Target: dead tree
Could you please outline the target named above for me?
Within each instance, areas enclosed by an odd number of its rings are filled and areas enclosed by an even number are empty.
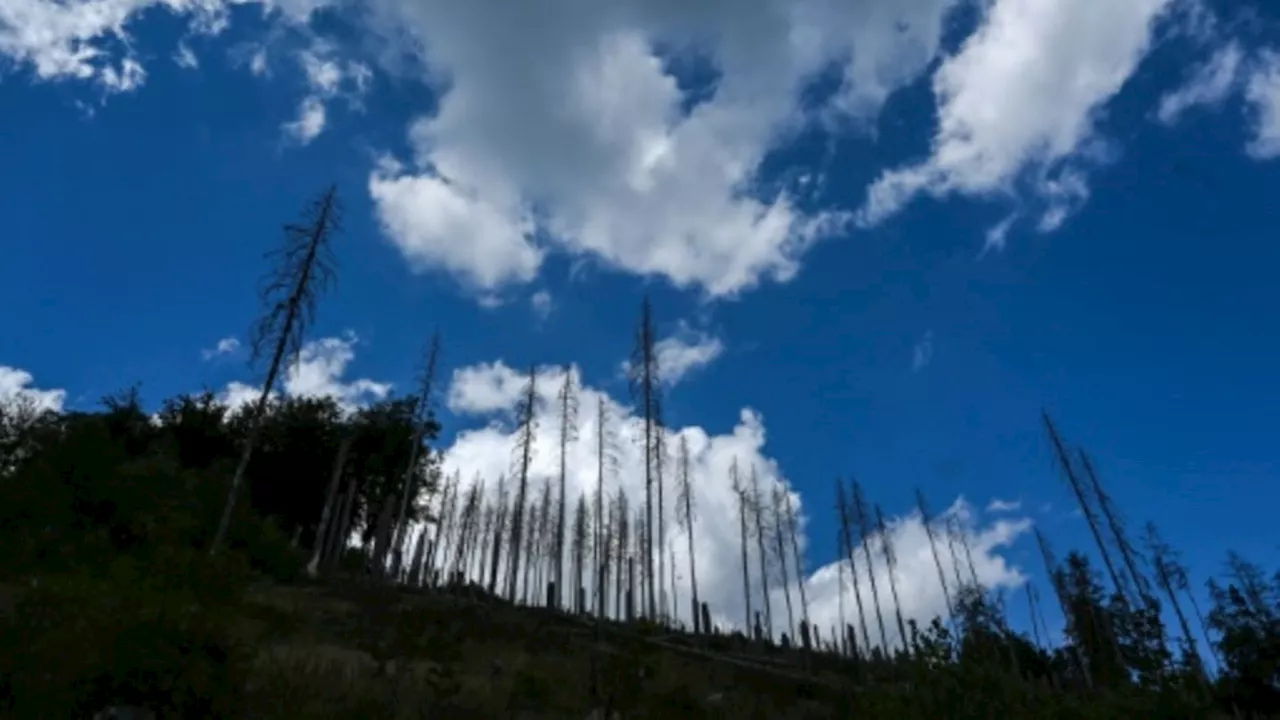
[[[842,482],[837,478],[837,502],[843,542],[845,552],[844,559],[848,566],[852,579],[854,594],[865,651],[869,658],[871,650],[871,641],[860,591],[852,532],[852,525],[851,508]]]
[[[1149,522],[1146,527],[1146,545],[1150,555],[1156,581],[1168,599],[1178,621],[1187,651],[1195,664],[1195,671],[1203,676],[1205,672],[1196,639],[1191,630],[1190,625],[1177,596],[1179,590],[1189,591],[1190,586],[1186,571],[1179,561],[1173,548],[1164,541],[1154,523]],[[1219,667],[1223,666],[1216,647],[1206,636],[1206,641]],[[1200,618],[1201,628],[1206,627],[1203,618]],[[1197,606],[1196,613],[1200,614]]]
[[[467,571],[479,531],[480,511],[480,502],[483,489],[483,481],[477,476],[473,481],[462,503],[462,509],[459,525],[460,541],[457,546],[452,565],[452,572],[463,574],[464,578],[468,575]]]
[[[499,570],[502,558],[502,547],[507,538],[508,510],[508,494],[505,475],[500,475],[498,481],[496,502],[491,551],[489,572],[488,591],[490,595],[497,595]]]
[[[574,578],[572,589],[572,597],[574,612],[580,614],[587,611],[582,597],[584,587],[583,583],[586,558],[589,550],[590,524],[585,493],[579,495],[575,511],[572,531],[572,570]]]
[[[434,418],[432,407],[432,396],[440,349],[440,337],[437,330],[432,336],[420,380],[416,409],[416,415],[408,463],[403,479],[402,495],[396,521],[394,546],[399,548],[405,528],[405,518],[410,504],[412,492],[415,488],[415,477],[417,473],[419,456],[423,451],[423,440]],[[398,575],[399,567],[393,569],[393,575]]]
[[[566,365],[563,370],[564,378],[558,397],[559,423],[559,488],[554,554],[554,575],[556,586],[554,605],[559,608],[561,604],[561,588],[565,581],[564,566],[567,497],[566,486],[569,444],[577,440],[577,414],[578,408],[577,391],[574,385],[572,368]]]
[[[859,527],[867,570],[871,588],[882,645],[882,651],[887,658],[889,650],[889,645],[878,593],[878,589],[875,574],[874,563],[869,544],[869,537],[871,533],[871,526],[865,500],[859,483],[855,480],[851,480],[854,509]]]
[[[1113,562],[1102,535],[1099,522],[1093,507],[1088,498],[1085,487],[1076,473],[1065,446],[1047,412],[1042,412],[1042,418],[1058,461],[1083,513],[1112,582],[1115,592],[1126,598],[1125,586]]]
[[[351,434],[345,434],[341,440],[334,465],[314,543],[313,552],[306,568],[307,575],[313,578],[317,575],[322,555],[326,547],[326,543],[330,534],[337,534],[330,529],[330,525],[335,523],[337,511],[333,509],[336,502],[341,502],[337,497],[352,439]]]
[[[918,509],[921,515],[922,524],[925,530],[929,542],[932,555],[940,582],[947,608],[949,622],[954,628],[955,624],[954,608],[941,561],[939,557],[931,520],[926,504],[925,496],[921,490],[917,488],[916,493]]]
[[[773,637],[773,627],[769,583],[768,560],[765,543],[765,538],[768,533],[767,527],[763,514],[763,504],[757,471],[754,464],[751,469],[751,505],[754,518],[754,524],[760,568],[762,589],[762,596],[764,607],[766,637],[771,641]]]
[[[1065,621],[1070,621],[1071,614],[1066,591],[1063,585],[1057,562],[1048,542],[1039,529],[1033,529],[1047,574],[1059,603],[1060,610]],[[1090,689],[1094,688],[1094,680],[1092,670],[1085,661],[1077,643],[1069,643],[1072,653],[1072,657]]]
[[[650,300],[646,295],[643,302],[641,319],[637,334],[635,351],[628,367],[629,384],[633,399],[639,403],[644,425],[643,449],[645,460],[645,505],[646,543],[643,550],[648,578],[652,579],[655,570],[652,527],[653,517],[653,487],[655,478],[656,438],[659,431],[659,371],[657,354],[655,350],[656,340]],[[657,606],[653,583],[649,582],[647,596],[648,616],[655,617]]]
[[[347,484],[347,489],[341,511],[335,521],[335,532],[329,545],[327,558],[322,564],[327,574],[331,574],[336,568],[348,545],[352,522],[355,511],[355,502],[359,487],[359,478],[353,475]]]
[[[617,493],[615,507],[616,518],[615,523],[615,603],[615,617],[620,621],[625,617],[624,596],[623,591],[624,577],[627,573],[628,560],[630,553],[631,530],[630,525],[630,511],[625,489],[619,488]]]
[[[957,585],[957,595],[963,592],[966,584],[963,578],[962,574],[959,554],[956,547],[956,534],[954,528],[954,516],[950,515],[945,517],[943,532],[947,540],[948,553],[951,559]]]
[[[613,449],[613,437],[609,430],[608,416],[604,395],[598,397],[597,420],[597,461],[598,467],[597,486],[595,496],[595,515],[596,541],[593,546],[595,554],[594,560],[597,573],[595,588],[598,616],[603,619],[606,615],[606,596],[608,564],[611,545],[606,535],[609,528],[606,523],[604,503],[606,495],[606,469],[616,470],[617,459]]]
[[[802,622],[807,626],[809,622],[809,612],[806,587],[806,580],[803,559],[798,542],[798,520],[795,506],[792,501],[790,493],[785,494],[786,508],[785,512],[787,529],[790,538],[790,542],[801,602],[802,616]]]
[[[745,622],[743,628],[744,633],[749,634],[752,626],[752,612],[749,569],[747,535],[747,516],[748,502],[746,490],[740,479],[737,460],[735,456],[730,469],[731,487],[737,501],[740,524],[740,541],[745,609]]]
[[[692,624],[695,634],[708,631],[700,624],[700,603],[699,599],[694,546],[694,527],[696,519],[690,468],[691,462],[687,437],[682,434],[680,438],[679,462],[677,482],[679,490],[677,499],[676,516],[677,523],[687,536],[692,597],[691,601],[692,615]]]
[[[900,641],[904,652],[909,653],[908,637],[901,608],[897,585],[896,574],[897,562],[892,541],[887,529],[882,510],[878,504],[875,507],[876,522],[881,542],[883,555],[885,561]]]
[[[553,494],[550,477],[543,482],[542,490],[536,503],[537,512],[531,515],[530,532],[532,539],[526,563],[526,578],[531,572],[534,579],[533,585],[542,600],[548,600],[547,590],[548,582],[554,571],[554,559],[550,549],[554,547],[554,538],[555,526],[553,520]]]
[[[1150,586],[1146,578],[1138,568],[1138,553],[1129,541],[1121,515],[1104,489],[1099,479],[1089,456],[1084,450],[1080,449],[1077,455],[1089,481],[1100,510],[1107,523],[1113,540],[1129,575],[1129,580],[1138,596],[1148,608],[1156,609]]]
[[[457,485],[460,480],[459,471],[455,471],[454,476],[444,483],[439,498],[440,506],[436,516],[435,535],[427,558],[428,576],[434,576],[438,573],[443,578],[443,570],[440,563],[447,557],[448,534],[451,529],[451,522],[452,508],[455,502],[454,496],[457,491]]]
[[[513,509],[508,568],[508,600],[515,602],[521,559],[521,542],[523,538],[529,476],[533,453],[536,425],[536,367],[531,365],[524,395],[517,412],[520,427],[516,447],[518,471],[518,484]]]
[[[775,541],[776,555],[781,574],[781,578],[787,612],[789,637],[794,640],[796,636],[796,627],[792,602],[786,550],[784,536],[786,529],[784,518],[784,507],[786,502],[787,490],[779,483],[774,489],[772,500],[772,511],[773,515],[772,534]]]
[[[666,615],[667,601],[666,576],[666,555],[665,548],[667,544],[665,522],[664,473],[667,463],[666,431],[663,425],[660,398],[655,398],[655,411],[654,466],[657,491],[657,519],[658,589],[659,605],[662,609],[662,615]]]
[[[284,230],[285,240],[280,248],[267,255],[274,266],[265,281],[260,295],[267,312],[254,326],[250,333],[251,365],[261,361],[269,350],[271,354],[264,385],[249,414],[249,427],[218,526],[208,553],[215,556],[225,541],[238,493],[245,477],[252,453],[259,439],[267,404],[286,359],[300,357],[306,330],[314,319],[318,297],[335,281],[335,267],[330,245],[341,227],[341,210],[335,187],[331,186],[309,205],[300,223],[285,225]]]

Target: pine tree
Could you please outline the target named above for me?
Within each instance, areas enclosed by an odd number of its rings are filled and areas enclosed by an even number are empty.
[[[319,295],[334,283],[335,273],[330,244],[341,228],[341,210],[335,187],[330,187],[310,204],[301,223],[284,226],[285,242],[268,256],[275,264],[264,285],[261,295],[263,303],[269,309],[251,331],[251,363],[261,360],[270,347],[271,357],[263,387],[249,414],[249,428],[221,517],[210,547],[210,555],[217,554],[225,540],[239,490],[244,480],[254,448],[260,437],[267,404],[286,358],[296,359],[300,356],[306,331],[313,321]]]

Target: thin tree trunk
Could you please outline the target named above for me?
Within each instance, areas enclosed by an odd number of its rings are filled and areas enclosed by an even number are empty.
[[[783,533],[784,527],[782,508],[783,498],[787,491],[778,485],[773,494],[773,535],[775,540],[777,557],[779,561],[782,578],[785,602],[787,611],[789,636],[793,642],[796,637],[796,627],[792,602],[790,584]]]
[[[856,562],[849,503],[842,482],[837,479],[837,498],[840,515],[840,520],[846,552],[845,559],[849,567],[864,646],[865,655],[870,658],[872,645],[861,595]]]
[[[732,488],[738,501],[740,524],[740,540],[743,580],[745,611],[744,633],[749,635],[752,624],[752,615],[747,541],[746,492],[740,481],[736,457],[730,468]]]
[[[694,550],[694,530],[695,518],[692,498],[693,494],[690,478],[690,459],[687,438],[681,434],[681,479],[684,504],[684,521],[688,546],[691,586],[692,624],[695,634],[708,631],[700,626],[700,605],[696,567],[696,554]]]
[[[929,514],[926,505],[925,498],[922,491],[917,488],[916,492],[918,508],[921,514],[922,523],[929,541],[931,551],[946,603],[950,625],[954,628],[955,624],[954,607],[947,584],[945,574],[939,557]]]
[[[536,397],[536,367],[530,366],[529,379],[521,413],[521,430],[520,445],[521,459],[519,483],[514,505],[510,542],[507,595],[510,601],[515,602],[521,558],[521,544],[524,528],[524,509],[526,504],[527,488],[532,457],[533,431]]]
[[[351,442],[350,434],[343,437],[340,443],[336,459],[332,473],[314,543],[312,556],[309,561],[306,570],[309,577],[316,577],[330,531],[328,526],[335,521],[333,507],[336,500],[340,502],[337,496],[347,456]]]
[[[882,645],[882,652],[888,658],[889,645],[880,602],[874,568],[874,563],[868,540],[871,530],[866,506],[860,485],[855,479],[852,483],[854,508],[857,517],[872,594]]]
[[[755,530],[760,568],[766,630],[766,636],[771,643],[774,631],[772,619],[770,591],[768,577],[767,556],[764,538],[766,531],[762,510],[762,501],[756,467],[753,465],[751,471],[752,495],[752,503],[755,522]]]
[[[878,504],[874,508],[885,561],[896,619],[897,628],[899,632],[900,643],[905,653],[909,654],[910,650],[908,645],[906,628],[901,610],[896,577],[896,556],[893,549],[893,545],[886,527],[882,510]]]
[[[802,610],[802,622],[809,625],[809,610],[806,587],[806,580],[803,559],[798,543],[798,523],[794,505],[791,500],[790,494],[786,494],[787,508],[787,521],[797,578]]]

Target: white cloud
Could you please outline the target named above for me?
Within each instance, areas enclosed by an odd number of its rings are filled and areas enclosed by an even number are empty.
[[[722,354],[724,347],[722,342],[719,338],[693,330],[682,324],[680,329],[675,335],[662,339],[655,343],[654,349],[659,370],[660,380],[667,385],[675,385],[689,373],[712,362]]]
[[[518,372],[508,367],[502,361],[458,368],[453,373],[447,397],[447,406],[454,414],[487,414],[514,407],[524,390],[528,374]]]
[[[1257,66],[1251,72],[1245,91],[1246,99],[1255,113],[1253,135],[1247,147],[1248,154],[1257,159],[1262,160],[1280,157],[1280,53],[1269,51],[1261,53]]]
[[[1188,109],[1203,105],[1214,106],[1224,101],[1236,87],[1236,82],[1244,53],[1238,43],[1232,42],[1217,52],[1203,64],[1193,69],[1185,83],[1162,97],[1156,114],[1159,121],[1167,125],[1174,125]]]
[[[1018,212],[1013,212],[1007,216],[994,226],[988,229],[984,241],[983,254],[993,250],[998,252],[1003,251],[1007,241],[1007,236],[1013,225],[1019,217]]]
[[[762,162],[802,121],[797,104],[803,84],[829,62],[846,62],[847,81],[839,96],[842,111],[871,116],[888,93],[917,77],[936,54],[944,17],[954,0],[783,1],[779,0],[581,3],[562,0],[530,6],[500,0],[478,4],[431,0],[409,4],[385,0],[378,4],[391,37],[409,32],[433,77],[448,78],[438,113],[413,125],[414,167],[399,175],[376,171],[370,182],[388,234],[416,266],[442,268],[488,287],[531,279],[543,257],[531,244],[529,206],[539,207],[538,225],[550,248],[639,274],[663,276],[678,286],[698,288],[713,296],[730,296],[768,279],[786,281],[795,275],[803,252],[819,237],[842,229],[844,216],[800,210],[789,192],[762,192],[756,180]],[[719,75],[710,98],[685,113],[685,97],[652,48],[658,38],[679,49],[696,46],[710,57]]]
[[[174,62],[180,67],[186,69],[195,69],[199,67],[199,60],[189,46],[184,42],[180,42],[174,56]]]
[[[1098,114],[1132,74],[1150,46],[1152,25],[1172,0],[992,0],[977,31],[966,40],[958,53],[946,59],[933,77],[933,90],[938,102],[939,125],[927,160],[885,172],[872,186],[858,218],[863,225],[874,225],[898,212],[921,192],[940,198],[953,193],[981,197],[996,195],[1016,196],[1016,183],[1026,170],[1032,170],[1034,189],[1049,205],[1039,226],[1042,231],[1054,229],[1088,196],[1083,174],[1075,164],[1096,159],[1101,145],[1094,126]]]
[[[325,128],[328,116],[326,103],[341,95],[346,95],[354,105],[358,105],[363,94],[367,89],[371,73],[363,64],[352,62],[342,63],[336,56],[336,49],[329,43],[314,39],[309,47],[296,54],[307,81],[308,93],[300,103],[297,118],[282,125],[284,133],[299,145],[306,145],[316,138]]]
[[[925,368],[931,361],[933,352],[933,334],[932,330],[927,330],[918,342],[913,346],[911,367],[913,372],[918,372]]]
[[[345,410],[350,412],[371,401],[385,398],[391,390],[390,384],[363,378],[348,381],[343,379],[348,366],[354,358],[354,348],[359,340],[352,332],[343,337],[324,338],[305,344],[297,360],[286,369],[282,384],[284,394],[290,397],[331,397]],[[239,382],[231,382],[219,396],[221,401],[234,408],[257,399],[262,389]]]
[[[136,59],[128,26],[147,11],[163,9],[186,20],[193,32],[217,34],[227,27],[230,7],[247,0],[67,0],[61,3],[42,0],[5,0],[0,6],[0,53],[20,66],[29,67],[40,80],[72,79],[96,82],[108,91],[124,92],[136,89],[145,79],[145,71]],[[327,4],[327,0],[275,0],[260,5],[294,24],[307,22],[312,12]]]
[[[997,498],[991,500],[986,509],[988,513],[1016,512],[1020,510],[1022,506],[1021,501],[1008,501]]]
[[[66,398],[66,391],[62,389],[45,390],[33,387],[34,378],[32,374],[21,369],[0,365],[0,407],[8,407],[16,404],[25,405],[37,410],[61,411]]]
[[[764,493],[780,484],[790,492],[801,510],[801,548],[808,547],[802,533],[808,522],[807,502],[788,483],[780,467],[765,451],[766,433],[762,416],[744,408],[733,431],[715,436],[699,427],[670,428],[667,445],[674,452],[682,436],[689,442],[695,509],[694,550],[698,565],[700,596],[709,603],[718,624],[741,625],[744,612],[737,513],[728,477],[735,458],[745,479],[753,466],[759,474]],[[511,472],[515,433],[510,426],[511,412],[520,398],[524,379],[500,361],[458,370],[450,389],[450,400],[497,419],[486,427],[461,432],[443,456],[446,473],[460,472],[464,489],[478,476],[492,493],[499,475]],[[626,406],[589,385],[581,389],[578,399],[581,409],[578,442],[569,445],[567,487],[572,496],[595,491],[597,480],[595,408],[604,401],[617,463],[606,479],[606,493],[625,488],[633,510],[642,506],[644,494],[643,457],[638,442],[642,422]],[[926,622],[946,609],[924,528],[917,513],[890,519],[889,535],[898,559],[897,577],[904,615]],[[974,512],[960,499],[946,512],[974,531],[970,543],[979,580],[992,587],[1015,587],[1024,579],[999,553],[1030,527],[1026,520],[1009,519],[973,528]],[[543,369],[538,376],[537,426],[531,473],[530,493],[540,492],[544,483],[559,476],[555,396],[563,380],[562,369]],[[825,635],[838,618],[838,583],[834,564],[807,568],[806,588],[810,602],[810,614]],[[676,553],[678,614],[687,624],[689,590],[687,541],[674,522],[675,489],[668,483],[664,493],[668,529],[662,546]],[[887,571],[877,537],[873,533],[871,547],[887,624],[891,624]],[[782,584],[771,578],[773,617],[779,633],[786,627]],[[758,564],[753,540],[749,549],[755,608],[760,608]],[[790,569],[797,622],[800,614],[795,568]],[[938,547],[950,576],[952,564],[945,542]],[[866,581],[860,587],[868,610],[873,605]],[[813,501],[824,513],[830,503],[824,498]],[[847,618],[855,624],[851,594]]]
[[[219,356],[231,354],[240,349],[240,341],[234,337],[227,337],[219,340],[213,349],[206,349],[201,352],[203,359],[208,360]]]
[[[531,307],[534,313],[539,319],[544,320],[548,317],[553,308],[553,301],[549,292],[545,290],[539,290],[532,295],[530,299]]]

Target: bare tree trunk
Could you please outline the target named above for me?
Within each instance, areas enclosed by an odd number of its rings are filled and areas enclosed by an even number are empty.
[[[290,225],[285,227],[286,241],[281,254],[282,264],[275,270],[267,285],[263,298],[272,308],[253,331],[253,358],[258,358],[267,344],[275,345],[266,381],[250,415],[250,426],[219,523],[210,547],[209,556],[216,555],[225,541],[239,490],[244,480],[253,450],[260,436],[265,409],[286,354],[295,355],[301,350],[302,339],[309,317],[313,314],[317,292],[332,279],[332,264],[324,257],[329,241],[339,228],[339,208],[335,187],[330,187],[312,206],[311,218],[307,226]],[[272,300],[277,294],[291,286],[286,300]]]
[[[405,519],[411,498],[424,436],[431,418],[431,400],[440,347],[439,331],[433,333],[422,378],[420,395],[418,399],[418,418],[415,424],[408,462],[403,478],[402,495],[395,525],[396,530],[393,545],[399,548],[405,528]],[[395,567],[393,575],[398,573],[399,568]]]
[[[496,503],[491,556],[489,572],[488,591],[490,595],[496,595],[503,544],[507,536],[506,527],[507,501],[508,502],[505,476],[500,476],[498,485]]]
[[[596,540],[594,546],[594,565],[597,571],[595,585],[595,603],[597,616],[602,620],[606,617],[606,578],[609,549],[604,511],[605,485],[605,446],[606,408],[603,394],[598,398],[597,419],[597,449],[598,471],[597,485],[595,497],[595,518]]]
[[[921,490],[917,489],[916,493],[918,507],[921,514],[922,524],[925,529],[947,607],[949,621],[953,628],[955,623],[954,607],[938,552],[932,528],[932,522],[926,506],[925,496]]]
[[[520,408],[521,426],[518,448],[521,457],[518,489],[514,504],[510,541],[507,596],[510,601],[515,602],[521,557],[521,545],[524,529],[524,511],[527,500],[527,489],[533,449],[536,402],[536,367],[531,366],[525,396]]]
[[[745,615],[744,633],[749,635],[752,624],[752,617],[747,538],[747,501],[746,492],[740,480],[737,462],[735,457],[730,469],[732,488],[738,501],[740,524],[740,540],[744,593]]]
[[[875,508],[876,521],[881,541],[896,619],[896,623],[902,648],[905,653],[909,654],[908,637],[902,613],[897,586],[896,573],[896,567],[897,563],[892,541],[886,527],[882,510],[878,504]]]
[[[687,438],[682,434],[680,439],[679,478],[680,496],[677,501],[677,521],[685,530],[688,546],[691,586],[692,625],[694,633],[707,632],[706,628],[701,628],[700,617],[700,605],[696,567],[696,554],[694,548],[694,526],[696,519],[690,473],[690,458]]]
[[[1091,504],[1088,499],[1083,485],[1076,474],[1066,449],[1054,425],[1047,412],[1042,412],[1043,421],[1060,464],[1084,515],[1112,582],[1116,592],[1124,596],[1125,586],[1116,569],[1101,533],[1098,520]]]
[[[802,622],[807,625],[810,621],[806,587],[806,580],[803,559],[798,543],[798,523],[795,508],[790,495],[786,493],[786,514],[787,526],[792,549],[802,609]]]
[[[307,575],[312,578],[316,577],[329,533],[329,526],[337,519],[332,517],[335,502],[351,442],[351,435],[344,436],[340,443],[321,516],[313,546],[313,552],[306,569]]]
[[[655,437],[660,430],[658,416],[658,389],[659,371],[655,349],[656,341],[650,302],[646,295],[642,305],[642,315],[637,338],[637,345],[629,372],[633,396],[639,394],[643,410],[644,427],[645,483],[645,541],[644,550],[646,571],[649,579],[647,590],[647,606],[650,618],[656,617],[657,604],[653,579],[655,573],[653,539],[653,507],[654,463],[656,450]]]
[[[658,569],[657,573],[659,606],[662,610],[660,617],[654,618],[661,622],[667,613],[666,562],[666,553],[667,541],[665,527],[664,471],[667,459],[665,436],[662,419],[660,400],[655,399],[655,411],[654,466],[657,491],[657,522],[658,528],[657,541]]]
[[[852,578],[854,594],[864,646],[865,654],[870,657],[872,645],[861,595],[856,562],[854,543],[852,535],[852,522],[850,514],[851,509],[842,482],[837,479],[837,501],[844,544],[846,551],[845,559],[848,564],[850,574]]]
[[[776,554],[780,567],[788,620],[788,628],[789,636],[794,643],[796,636],[796,628],[791,593],[785,546],[783,535],[785,527],[782,508],[787,491],[779,485],[774,488],[772,505],[773,515],[773,535],[776,546]]]
[[[760,568],[766,630],[766,636],[772,643],[773,635],[773,626],[771,610],[771,602],[768,577],[767,556],[764,538],[767,532],[762,511],[762,500],[756,467],[753,465],[751,469],[751,504],[753,509],[755,530]]]
[[[347,547],[352,525],[352,517],[355,507],[355,501],[359,485],[359,479],[353,476],[348,483],[348,488],[341,512],[337,520],[337,531],[333,536],[325,566],[326,572],[330,574],[335,570],[343,554]]]
[[[854,508],[857,517],[872,594],[882,645],[882,652],[888,658],[889,645],[878,593],[878,589],[875,575],[873,558],[870,550],[868,538],[871,532],[869,518],[864,497],[859,483],[853,479],[852,484]]]
[[[1138,568],[1135,550],[1129,541],[1120,515],[1100,482],[1088,454],[1082,449],[1077,453],[1091,485],[1099,506],[1108,525],[1113,539],[1129,574],[1129,578],[1142,604],[1151,609],[1156,609],[1148,581]]]

